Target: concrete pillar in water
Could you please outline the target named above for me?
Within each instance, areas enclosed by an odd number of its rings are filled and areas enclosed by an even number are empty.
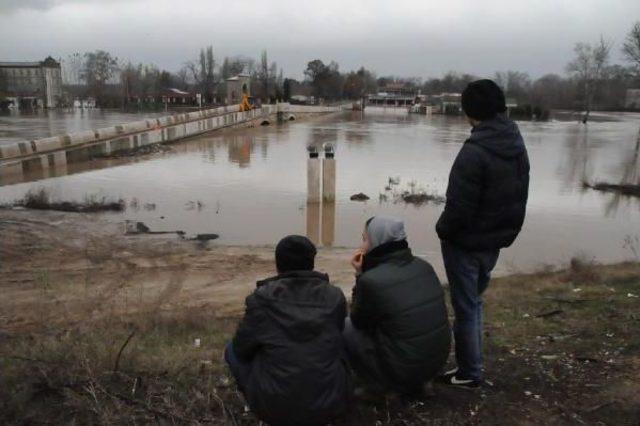
[[[309,155],[307,169],[307,180],[308,194],[307,203],[320,203],[320,184],[321,186],[320,175],[321,172],[319,154],[314,146],[308,146]]]
[[[335,202],[336,173],[336,169],[333,144],[325,144],[324,147],[325,158],[323,160],[323,195],[322,197],[325,202]]]
[[[322,205],[322,242],[323,246],[328,247],[334,246],[333,245],[335,237],[335,221],[336,207],[335,202],[324,201]]]

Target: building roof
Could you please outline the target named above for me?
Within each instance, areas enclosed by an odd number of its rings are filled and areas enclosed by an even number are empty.
[[[42,61],[19,61],[15,62],[5,61],[0,61],[0,67],[11,68],[17,68],[52,67],[60,67],[60,63],[54,59],[50,55]]]
[[[11,68],[18,68],[35,67],[39,67],[41,66],[41,62],[0,62],[0,67]]]
[[[245,79],[250,78],[250,75],[241,73],[237,75],[226,79],[226,81],[237,81],[241,79]]]
[[[167,90],[168,94],[176,96],[178,96],[188,97],[193,96],[190,93],[176,88],[168,88]]]

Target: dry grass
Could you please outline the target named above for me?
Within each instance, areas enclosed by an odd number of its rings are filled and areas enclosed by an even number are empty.
[[[349,414],[335,424],[576,424],[633,424],[640,414],[640,337],[637,332],[640,315],[640,299],[627,296],[640,294],[640,266],[637,262],[606,267],[575,259],[567,270],[501,278],[492,282],[486,296],[486,359],[487,375],[494,385],[475,392],[436,387],[434,396],[418,401],[403,401],[392,396],[379,406],[353,404]],[[144,310],[124,315],[120,313],[93,318],[88,316],[67,324],[46,319],[24,331],[0,334],[0,422],[7,424],[42,423],[88,423],[254,424],[256,419],[244,410],[244,405],[221,359],[223,346],[235,329],[238,317],[218,318],[214,309],[175,306]],[[60,283],[48,283],[43,298]],[[201,340],[200,348],[193,345],[196,338]]]

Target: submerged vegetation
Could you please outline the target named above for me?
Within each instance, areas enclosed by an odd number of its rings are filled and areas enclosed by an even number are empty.
[[[426,204],[442,204],[446,202],[446,198],[419,186],[416,181],[409,181],[406,188],[401,188],[400,185],[401,180],[400,177],[389,177],[388,182],[383,193],[380,193],[379,198],[379,202],[386,202],[391,201],[395,204],[400,202],[419,206]]]
[[[591,189],[598,191],[607,192],[613,192],[628,196],[640,197],[640,185],[636,184],[613,184],[609,183],[599,182],[592,184],[587,182],[583,182],[583,187]]]
[[[51,210],[69,212],[80,212],[84,213],[113,211],[114,212],[123,211],[126,206],[124,200],[111,200],[106,197],[90,196],[86,196],[83,202],[61,201],[54,201],[47,189],[41,188],[29,190],[22,200],[15,202],[14,206],[40,210]]]

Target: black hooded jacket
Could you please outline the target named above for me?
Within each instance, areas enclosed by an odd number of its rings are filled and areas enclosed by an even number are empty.
[[[443,289],[437,276],[429,263],[412,255],[405,240],[386,243],[377,247],[364,256],[363,271],[357,279],[353,292],[350,318],[354,327],[367,333],[374,341],[379,364],[385,376],[386,385],[401,393],[409,394],[421,391],[423,383],[434,377],[446,363],[450,348],[450,331]]]
[[[455,159],[449,178],[445,208],[436,225],[436,230],[441,240],[448,241],[469,250],[492,250],[510,246],[521,230],[525,217],[529,183],[529,160],[525,145],[516,123],[499,114],[496,118],[482,122],[472,129],[470,138],[466,141]]]
[[[257,289],[246,298],[246,312],[233,340],[234,351],[241,361],[250,362],[252,366],[249,382],[244,392],[250,407],[262,420],[274,425],[326,424],[346,409],[351,389],[350,376],[348,372],[342,335],[346,313],[346,300],[341,290],[330,284],[327,275],[312,271],[293,271],[259,282]]]

